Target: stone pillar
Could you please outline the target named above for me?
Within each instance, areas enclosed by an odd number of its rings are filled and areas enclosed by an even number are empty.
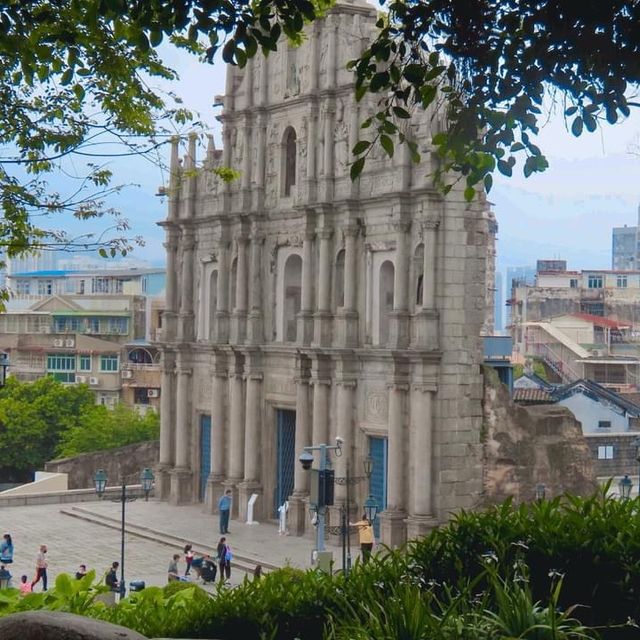
[[[192,498],[191,491],[192,472],[190,463],[191,431],[191,369],[185,367],[184,363],[179,361],[177,373],[175,444],[175,466],[171,474],[170,503],[177,505],[191,502]]]
[[[302,260],[303,258],[302,271],[301,309],[298,317],[297,336],[297,341],[304,345],[310,345],[312,339],[313,329],[313,263],[313,248],[314,234],[310,232],[306,232],[303,241]]]
[[[249,298],[249,305],[250,309],[248,319],[247,342],[250,344],[261,344],[264,338],[263,331],[262,298],[262,290],[263,284],[261,264],[262,247],[264,243],[264,236],[260,234],[257,230],[254,230],[251,240],[250,257],[250,275]]]
[[[304,534],[307,517],[307,499],[309,492],[309,472],[304,470],[296,459],[294,478],[294,491],[289,500],[289,525],[290,533],[298,536]],[[311,445],[311,429],[309,403],[309,380],[301,375],[296,380],[296,419],[295,446],[296,458],[301,454],[304,447]]]
[[[223,483],[225,476],[225,422],[225,401],[227,393],[227,374],[217,362],[213,368],[212,391],[211,418],[211,472],[207,482],[206,496],[205,500],[207,512],[213,513],[217,512],[217,499],[224,491]]]
[[[176,324],[178,304],[178,286],[177,282],[178,260],[177,261],[179,229],[171,223],[166,223],[166,241],[164,245],[167,257],[166,286],[166,307],[162,314],[163,325],[162,332],[162,341],[166,343],[176,340],[177,328]]]
[[[193,340],[194,328],[194,320],[193,309],[194,297],[193,293],[194,287],[194,258],[195,240],[193,228],[183,227],[182,232],[182,264],[180,288],[181,294],[178,335],[180,341],[187,342]]]
[[[330,380],[316,379],[313,380],[313,402],[312,425],[312,439],[313,445],[327,443],[329,426],[328,422],[330,390]]]
[[[309,119],[309,130],[307,152],[307,190],[309,202],[315,202],[317,199],[317,161],[318,145],[317,141],[318,133],[318,109],[317,104],[313,103],[310,110]]]
[[[249,368],[249,372],[246,376],[246,399],[244,453],[244,480],[239,486],[239,502],[238,507],[240,520],[246,521],[248,500],[253,493],[262,494],[262,488],[260,484],[260,472],[262,420],[261,392],[262,388],[262,374],[254,369],[253,363]],[[265,507],[263,498],[258,498],[254,512],[254,518],[258,521],[263,517]]]
[[[344,347],[355,347],[358,343],[357,281],[357,239],[358,229],[354,225],[345,227],[344,231],[345,249],[344,276],[344,306],[337,311],[336,325],[337,329],[337,345]]]
[[[331,246],[330,242],[333,230],[324,228],[319,230],[317,234],[319,238],[319,263],[317,273],[317,288],[318,292],[317,307],[317,311],[315,315],[314,332],[314,343],[318,346],[330,346],[331,342],[331,323],[332,317],[330,292],[331,294]]]
[[[423,266],[423,302],[422,307],[413,317],[412,344],[415,348],[434,350],[439,350],[439,317],[436,305],[436,280],[437,258],[437,230],[440,223],[436,220],[427,220],[422,225],[423,235],[424,261]]]
[[[337,383],[337,426],[336,435],[341,437],[343,441],[342,456],[336,459],[336,476],[346,478],[347,464],[350,465],[350,476],[359,475],[354,473],[354,467],[352,458],[353,446],[353,429],[356,383],[354,380],[342,380]],[[336,501],[338,504],[346,502],[346,486],[343,484],[336,484],[335,491]],[[354,503],[352,500],[352,507]]]
[[[393,547],[404,543],[406,539],[404,520],[406,516],[406,509],[405,500],[406,494],[405,479],[408,466],[405,456],[404,443],[404,435],[406,431],[404,423],[404,410],[407,388],[405,384],[392,383],[389,387],[388,418],[388,467],[387,490],[387,510],[381,514],[382,542]]]
[[[174,428],[175,422],[173,408],[173,400],[175,391],[174,382],[174,355],[165,349],[162,353],[162,370],[160,412],[160,441],[159,462],[156,473],[156,495],[162,500],[168,500],[170,493],[170,473],[175,463],[174,453],[175,449],[174,442]]]
[[[324,170],[324,202],[332,202],[334,193],[334,151],[335,106],[334,104],[335,98],[331,97],[326,99],[324,113],[324,156],[323,160]]]
[[[229,259],[228,252],[221,241],[218,252],[218,272],[216,302],[215,342],[219,344],[227,343],[229,338],[229,313],[228,309],[229,279]]]
[[[390,316],[390,348],[402,348],[407,346],[409,342],[408,284],[409,267],[408,254],[408,247],[410,223],[401,222],[393,225],[396,232],[396,256],[394,290],[394,309]]]
[[[230,375],[229,382],[230,387],[229,391],[230,401],[229,440],[229,475],[224,486],[233,490],[233,503],[232,514],[235,518],[238,514],[238,505],[239,499],[236,486],[244,479],[244,444],[245,438],[243,381],[242,368],[236,363],[234,370]]]
[[[267,133],[266,119],[262,114],[259,119],[257,140],[258,140],[255,183],[256,185],[256,207],[258,211],[263,210],[264,206],[265,192],[265,179],[266,157]],[[266,68],[266,59],[263,59],[262,65]]]
[[[411,492],[412,499],[410,509],[410,514],[407,520],[407,538],[412,539],[424,536],[438,523],[433,514],[432,500],[433,486],[433,423],[432,408],[433,388],[422,385],[413,385],[411,389],[411,428],[410,441],[411,463],[413,470]]]
[[[237,255],[236,282],[236,293],[235,308],[233,314],[233,323],[231,341],[237,344],[243,343],[246,335],[247,305],[248,296],[247,257],[247,252],[248,238],[244,236],[237,236],[237,243],[238,250]]]

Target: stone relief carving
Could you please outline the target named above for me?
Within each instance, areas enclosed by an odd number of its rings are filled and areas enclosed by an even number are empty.
[[[298,57],[296,48],[291,47],[286,51],[287,67],[287,79],[285,96],[294,96],[300,94],[300,71],[297,59]]]
[[[344,104],[342,100],[338,100],[336,111],[336,124],[334,132],[335,154],[335,166],[336,174],[343,175],[346,171],[349,159],[349,150],[348,146],[349,136],[349,127],[344,118]]]
[[[304,238],[304,234],[303,230],[298,232],[292,232],[287,234],[279,235],[273,241],[270,251],[270,269],[271,273],[275,273],[277,265],[277,255],[280,248],[285,247],[302,247]]]
[[[365,408],[365,419],[370,422],[386,424],[388,417],[388,396],[386,392],[382,390],[376,390],[368,393],[366,397]]]

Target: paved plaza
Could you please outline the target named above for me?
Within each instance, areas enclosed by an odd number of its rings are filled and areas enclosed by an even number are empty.
[[[120,560],[120,527],[121,503],[106,501],[70,504],[6,507],[0,511],[2,532],[11,532],[15,549],[14,562],[10,567],[14,587],[24,573],[32,580],[35,570],[35,557],[40,544],[48,544],[49,580],[51,587],[59,573],[74,573],[82,562],[102,577],[113,561]],[[164,585],[167,581],[167,568],[173,553],[181,553],[180,570],[183,574],[185,566],[182,555],[183,542],[190,542],[196,551],[212,552],[219,540],[217,516],[203,513],[201,505],[175,507],[163,502],[140,500],[126,504],[126,523],[133,529],[126,534],[125,577],[127,583],[132,580],[144,580],[147,585]],[[238,565],[232,564],[231,585],[238,585],[246,575],[237,565],[250,567],[259,562],[279,566],[289,565],[308,569],[314,541],[310,539],[279,535],[277,527],[271,523],[250,525],[231,520],[228,538]],[[339,548],[328,545],[337,561],[340,557]],[[35,590],[40,590],[42,585],[36,585]]]

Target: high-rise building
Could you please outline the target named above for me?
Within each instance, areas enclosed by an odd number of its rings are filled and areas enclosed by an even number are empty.
[[[640,239],[639,235],[640,223],[640,205],[638,208],[638,226],[632,226],[614,227],[612,230],[612,270],[626,270],[631,271],[639,269],[640,265]]]

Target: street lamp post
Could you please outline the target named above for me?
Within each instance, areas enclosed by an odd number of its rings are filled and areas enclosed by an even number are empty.
[[[632,481],[626,473],[619,483],[619,493],[622,499],[627,500],[630,496],[633,485]]]
[[[0,352],[0,387],[4,387],[6,382],[7,370],[9,366],[9,355],[5,352]]]
[[[338,458],[342,453],[342,439],[337,436],[335,445],[322,444],[304,447],[303,452],[300,456],[299,460],[305,470],[310,470],[313,462],[313,451],[319,451],[319,469],[315,470],[318,477],[318,501],[315,507],[317,515],[316,542],[316,551],[319,553],[325,551],[325,526],[326,506],[324,498],[326,472],[330,469],[329,454],[333,450]]]
[[[634,439],[633,444],[635,451],[635,458],[638,463],[638,478],[639,496],[640,494],[640,435]]]
[[[119,589],[120,597],[123,598],[125,594],[125,519],[126,514],[125,507],[127,502],[135,500],[140,496],[127,495],[127,490],[126,477],[121,478],[121,492],[119,497],[112,500],[121,502],[121,541],[120,564],[120,587]],[[146,501],[153,486],[154,480],[154,474],[150,468],[145,468],[140,472],[139,477]],[[98,469],[94,476],[95,489],[99,497],[103,496],[106,490],[107,484],[107,475],[104,469]]]
[[[369,480],[373,470],[373,459],[369,454],[363,461],[364,476],[351,476],[349,461],[346,462],[346,475],[343,477],[335,477],[334,482],[339,485],[346,487],[346,503],[341,505],[340,514],[340,525],[336,527],[329,527],[329,533],[334,534],[339,534],[341,537],[342,549],[342,558],[343,572],[348,575],[351,567],[351,542],[350,538],[351,528],[349,524],[349,518],[351,507],[351,500],[350,487],[359,483],[364,480]]]

